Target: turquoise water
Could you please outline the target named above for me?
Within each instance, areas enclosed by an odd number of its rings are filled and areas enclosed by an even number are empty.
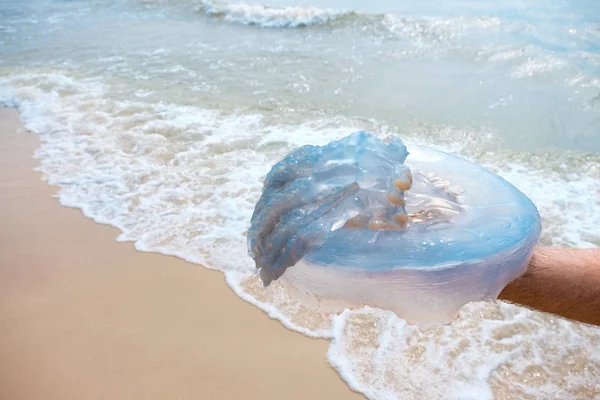
[[[599,332],[506,305],[476,305],[460,314],[472,317],[425,336],[379,310],[355,311],[330,319],[294,306],[283,288],[264,294],[252,279],[253,262],[246,254],[245,233],[265,175],[272,165],[292,149],[303,144],[325,144],[362,128],[383,137],[396,132],[405,142],[437,147],[476,162],[499,174],[533,199],[543,219],[542,243],[586,247],[600,247],[600,5],[595,1],[408,1],[220,2],[177,0],[125,0],[29,1],[5,0],[0,3],[0,103],[18,108],[25,125],[45,139],[39,154],[46,179],[61,186],[61,203],[81,208],[89,218],[118,227],[123,232],[119,239],[135,241],[137,249],[172,254],[225,272],[236,293],[264,309],[290,327],[311,335],[333,338],[329,359],[351,386],[373,398],[411,398],[428,389],[431,398],[505,398],[502,393],[520,393],[539,398],[569,398],[585,392],[588,399],[600,393],[594,369],[600,357],[592,345]],[[578,350],[590,368],[575,378],[560,381],[566,356]],[[368,343],[360,352],[353,347],[352,334],[376,329],[364,321],[377,321],[378,348],[387,348],[384,356]],[[489,332],[519,325],[529,329],[512,338],[515,348],[490,345]],[[545,380],[538,386],[520,380],[532,366],[541,368]],[[455,367],[437,370],[440,358]],[[419,346],[432,350],[413,357]],[[525,351],[533,340],[540,346]],[[554,344],[566,350],[547,350]],[[459,345],[468,336],[469,346]]]
[[[23,64],[83,68],[90,77],[104,72],[105,79],[136,80],[135,88],[155,91],[152,100],[173,101],[212,107],[245,107],[271,115],[282,107],[302,118],[319,113],[376,119],[397,127],[412,121],[492,129],[511,147],[526,151],[555,148],[600,151],[599,118],[600,32],[596,2],[554,2],[550,8],[542,2],[503,2],[503,6],[473,2],[441,2],[419,6],[381,1],[364,6],[350,2],[321,2],[317,5],[335,15],[323,24],[306,17],[306,27],[298,29],[259,29],[268,22],[260,11],[250,15],[225,9],[225,22],[222,16],[208,16],[202,2],[182,1],[138,1],[4,2],[3,7],[3,65]],[[119,57],[116,63],[105,60],[111,57]],[[353,9],[352,14],[334,14]],[[279,23],[293,18],[285,15]],[[148,83],[143,75],[154,77]],[[163,49],[162,54],[147,54]]]

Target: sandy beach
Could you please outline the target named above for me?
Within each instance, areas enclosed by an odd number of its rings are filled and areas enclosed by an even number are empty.
[[[32,158],[40,139],[21,128],[16,110],[3,108],[0,112],[0,311],[0,399],[269,399],[357,399],[363,397],[351,391],[326,362],[327,341],[311,339],[288,330],[256,308],[242,301],[227,287],[222,274],[172,257],[137,252],[131,243],[115,242],[118,231],[85,218],[79,210],[62,207],[53,196],[57,189],[46,184],[35,170],[36,160]]]

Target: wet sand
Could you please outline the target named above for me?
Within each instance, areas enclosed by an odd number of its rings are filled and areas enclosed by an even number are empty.
[[[39,173],[33,171],[37,163],[32,156],[39,143],[39,137],[22,130],[16,110],[0,109],[0,399],[306,399],[359,399],[363,397],[351,391],[325,360],[328,341],[311,339],[288,330],[256,308],[242,301],[227,287],[222,274],[172,257],[137,252],[132,243],[116,243],[118,231],[85,218],[79,210],[63,207],[52,196],[57,190],[42,181]]]

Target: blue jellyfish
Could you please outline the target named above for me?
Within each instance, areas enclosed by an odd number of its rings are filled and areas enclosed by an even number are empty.
[[[255,207],[248,235],[249,254],[255,261],[265,287],[280,278],[297,289],[310,294],[328,307],[369,306],[390,310],[411,322],[423,327],[451,321],[463,305],[469,302],[495,298],[508,283],[524,272],[540,235],[541,221],[536,207],[525,195],[505,180],[482,167],[450,154],[411,144],[410,153],[399,138],[393,136],[382,141],[372,134],[362,131],[323,146],[304,146],[292,152],[274,166],[265,179],[262,195]]]

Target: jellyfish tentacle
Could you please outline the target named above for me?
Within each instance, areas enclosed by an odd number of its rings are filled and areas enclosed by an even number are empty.
[[[313,179],[309,177],[305,177],[296,180],[282,189],[277,193],[270,196],[269,200],[255,218],[254,222],[248,233],[248,243],[250,256],[256,257],[263,249],[262,243],[265,238],[269,236],[282,219],[283,216],[294,210],[313,204],[318,204],[329,196],[341,191],[334,186],[324,185],[315,185]]]
[[[355,182],[338,190],[313,204],[306,205],[285,215],[269,236],[265,239],[264,249],[258,258],[257,267],[261,269],[261,276],[265,285],[269,284],[273,278],[269,279],[271,275],[280,276],[286,268],[296,263],[306,252],[323,243],[329,233],[338,225],[343,226],[345,222],[353,216],[347,207],[338,207],[341,203],[355,195],[360,188]],[[352,200],[357,202],[361,200],[357,198]]]
[[[327,232],[319,229],[314,229],[311,225],[289,239],[281,252],[276,253],[277,259],[270,268],[260,268],[260,275],[264,286],[268,286],[272,281],[277,279],[284,273],[287,268],[296,264],[306,253],[320,245],[326,240]]]
[[[271,200],[271,196],[286,188],[289,184],[300,178],[308,177],[312,173],[315,163],[321,156],[322,150],[315,146],[306,145],[292,151],[286,158],[274,165],[266,177],[263,184],[263,193],[256,205],[251,220],[252,225],[258,219],[263,209]]]
[[[248,234],[248,244],[252,255],[257,255],[263,248],[261,244],[263,238],[267,237],[273,230],[280,221],[282,216],[297,208],[314,202],[319,194],[317,188],[310,182],[310,178],[301,178],[294,181],[289,185],[277,193],[270,195],[261,210],[256,214],[254,222]]]

